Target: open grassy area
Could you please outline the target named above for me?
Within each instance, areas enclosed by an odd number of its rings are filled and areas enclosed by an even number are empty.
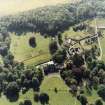
[[[48,61],[51,57],[50,53],[49,52],[49,44],[51,40],[51,38],[45,38],[39,34],[31,33],[27,33],[26,35],[16,36],[18,35],[11,34],[11,45],[10,50],[13,54],[15,58],[15,60],[19,61],[20,62],[25,62],[23,63],[30,65],[28,64],[33,64],[38,65],[36,64],[42,63]],[[29,45],[29,41],[30,37],[31,37],[34,36],[36,37],[36,41],[37,45],[35,48],[33,48]]]
[[[86,32],[84,31],[80,31],[76,32],[72,30],[74,29],[71,27],[62,34],[64,40],[65,37],[75,38],[79,39],[85,36],[86,36]]]
[[[41,86],[41,91],[44,92],[48,93],[50,98],[50,105],[80,105],[80,104],[71,94],[71,92],[70,94],[68,90],[70,89],[65,85],[65,84],[63,80],[60,78],[58,74],[54,74],[56,75],[49,75],[47,78],[46,76]],[[54,89],[57,88],[58,89],[58,93],[55,93]]]

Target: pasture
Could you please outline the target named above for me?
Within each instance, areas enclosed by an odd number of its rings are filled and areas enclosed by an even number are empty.
[[[36,65],[47,61],[50,60],[51,56],[49,52],[49,44],[51,40],[50,36],[49,38],[45,38],[39,34],[37,33],[28,33],[25,35],[18,36],[14,34],[11,34],[11,43],[10,50],[13,54],[15,58],[16,61],[23,62],[28,65],[33,64],[35,64]],[[31,37],[35,37],[36,39],[36,47],[34,48],[29,45],[29,40]]]
[[[71,93],[70,94],[69,89],[64,82],[60,77],[59,74],[51,74],[53,75],[46,76],[43,82],[42,83],[41,87],[41,91],[44,92],[48,93],[50,100],[49,104],[50,103],[52,105],[80,105],[80,104],[75,97],[73,97]],[[58,92],[57,93],[53,90],[56,88],[57,88]]]

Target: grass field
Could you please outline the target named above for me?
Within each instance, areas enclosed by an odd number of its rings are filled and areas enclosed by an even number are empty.
[[[86,35],[84,31],[80,31],[76,32],[73,31],[72,27],[67,30],[62,34],[64,40],[65,37],[68,37],[80,39],[80,38],[85,36]]]
[[[80,105],[80,103],[70,94],[68,90],[70,89],[65,85],[65,84],[63,80],[58,76],[60,75],[55,75],[57,74],[53,75],[49,75],[47,78],[46,76],[41,86],[41,91],[44,92],[48,93],[50,98],[50,105]],[[58,89],[58,93],[55,93],[54,89],[57,88]]]
[[[39,34],[32,33],[28,33],[25,35],[18,36],[13,34],[11,36],[11,45],[10,50],[13,54],[15,56],[15,60],[16,60],[20,62],[25,62],[23,63],[30,65],[28,64],[33,64],[38,65],[36,64],[42,63],[48,61],[51,57],[50,53],[49,52],[49,44],[51,40],[51,38],[45,38]],[[37,45],[35,48],[33,48],[29,45],[29,41],[30,37],[31,37],[34,36],[36,37],[36,41]]]

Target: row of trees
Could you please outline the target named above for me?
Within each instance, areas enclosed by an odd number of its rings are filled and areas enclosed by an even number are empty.
[[[35,93],[34,96],[34,101],[38,103],[39,101],[42,105],[49,104],[49,98],[48,94],[44,93],[40,93],[40,94]],[[32,101],[28,99],[23,100],[25,101],[20,101],[19,105],[32,105]]]
[[[6,29],[2,29],[4,30],[0,30],[0,55],[5,56],[7,55],[10,47],[11,40],[9,34]]]

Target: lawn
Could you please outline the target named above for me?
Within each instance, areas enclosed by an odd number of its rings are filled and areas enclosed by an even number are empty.
[[[80,105],[80,103],[75,99],[77,98],[74,98],[68,90],[70,89],[65,85],[64,81],[60,78],[58,74],[54,74],[56,75],[49,75],[47,78],[46,76],[41,86],[41,91],[44,92],[48,93],[48,94],[50,98],[50,103],[49,101],[50,105]],[[56,94],[54,90],[54,89],[57,88],[58,92]]]
[[[15,58],[15,60],[20,61],[18,62],[23,62],[28,65],[33,64],[37,65],[38,64],[48,61],[51,57],[51,56],[49,52],[49,44],[51,40],[51,38],[44,38],[44,37],[37,33],[38,34],[32,33],[28,33],[25,35],[18,36],[14,34],[11,34],[11,43],[10,50],[13,54]],[[37,45],[35,48],[33,48],[29,45],[29,41],[30,37],[31,37],[34,36],[36,37],[36,41]]]
[[[68,30],[64,31],[63,35],[62,33],[63,39],[66,37],[76,38],[79,39],[85,36],[86,36],[86,32],[84,31],[79,31],[77,32],[73,31],[73,28],[71,26]]]

